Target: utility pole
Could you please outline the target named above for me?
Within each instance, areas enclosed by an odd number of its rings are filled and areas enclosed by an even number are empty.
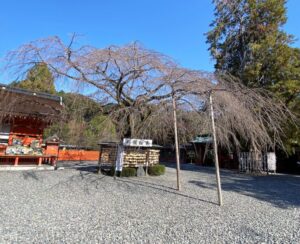
[[[175,95],[174,93],[172,97],[173,105],[173,111],[174,129],[175,141],[176,159],[176,164],[177,182],[177,190],[179,191],[181,189],[180,182],[180,165],[179,148],[178,139],[177,122],[177,115],[176,100]]]
[[[219,167],[218,154],[217,144],[216,133],[214,117],[213,101],[212,94],[212,90],[209,94],[210,107],[211,119],[212,126],[213,142],[214,154],[215,162],[216,178],[217,184],[218,198],[219,202],[219,206],[221,206],[223,205],[222,196],[221,184]]]

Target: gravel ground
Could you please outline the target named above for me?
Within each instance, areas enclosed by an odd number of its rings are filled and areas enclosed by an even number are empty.
[[[186,165],[182,171],[182,191],[178,192],[174,190],[176,170],[172,167],[168,167],[165,175],[160,177],[120,178],[116,180],[110,177],[96,174],[90,171],[89,167],[73,169],[67,168],[63,170],[53,171],[0,172],[0,243],[138,243],[300,243],[300,177],[283,175],[263,176],[258,177],[242,175],[227,171],[221,171],[224,201],[224,206],[220,207],[215,204],[217,200],[216,196],[214,170],[210,168],[205,168]]]

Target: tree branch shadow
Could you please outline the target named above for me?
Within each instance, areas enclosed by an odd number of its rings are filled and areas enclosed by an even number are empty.
[[[48,191],[54,190],[55,189],[59,187],[65,187],[67,188],[75,194],[77,189],[74,190],[74,187],[79,185],[83,183],[81,186],[86,194],[91,194],[90,190],[92,185],[95,189],[98,189],[102,180],[108,176],[102,175],[101,176],[101,177],[93,172],[87,171],[80,171],[79,174],[70,176],[66,180],[62,180],[57,183],[49,188],[48,187]]]
[[[300,191],[300,177],[288,176],[277,175],[271,176],[258,176],[236,175],[238,176],[230,175],[226,175],[222,180],[222,190],[224,191],[233,192],[247,196],[255,198],[259,200],[264,201],[270,203],[276,207],[285,209],[291,207],[300,207],[300,195],[298,194]],[[204,182],[197,180],[190,180],[189,183],[198,186],[202,188],[215,189],[216,185],[212,183]]]
[[[23,174],[22,175],[25,180],[33,179],[37,181],[41,180],[39,178],[34,171],[25,171],[21,173]]]
[[[188,195],[178,191],[176,189],[163,185],[157,184],[150,182],[143,181],[134,179],[135,180],[131,180],[122,178],[118,178],[118,181],[120,181],[146,188],[150,188],[152,189],[161,191],[165,193],[172,194],[182,197],[190,199],[207,203],[215,205],[219,205],[217,203],[199,198]]]

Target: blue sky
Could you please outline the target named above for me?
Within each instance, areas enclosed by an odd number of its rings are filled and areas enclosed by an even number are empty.
[[[209,24],[213,18],[213,6],[210,0],[191,0],[187,1],[177,0],[89,0],[82,1],[70,0],[54,0],[50,1],[32,0],[22,1],[12,0],[6,1],[1,1],[0,16],[0,58],[8,51],[16,48],[22,44],[36,39],[54,35],[58,35],[66,41],[72,32],[82,34],[81,43],[102,47],[112,44],[123,44],[138,40],[147,47],[164,53],[172,57],[185,67],[204,70],[212,71],[214,62],[208,54],[204,33],[209,30]],[[300,0],[288,0],[288,21],[284,29],[295,37],[300,39]],[[9,78],[0,74],[1,81],[5,83]],[[296,40],[294,46],[300,47],[300,41]]]

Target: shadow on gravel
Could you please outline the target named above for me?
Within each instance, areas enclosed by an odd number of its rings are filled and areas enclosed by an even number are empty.
[[[239,174],[237,172],[226,170],[221,170],[221,174],[222,190],[230,192],[234,192],[270,203],[279,208],[300,207],[300,176],[284,175],[254,176]],[[75,176],[70,177],[67,181],[59,183],[65,184],[82,182],[86,192],[88,193],[91,186],[97,188],[105,186],[101,182],[103,178],[108,176],[99,177],[97,173],[97,165],[93,164],[81,164],[71,168],[80,171],[80,174]],[[179,192],[172,188],[167,186],[138,179],[117,178],[119,182],[127,183],[129,189],[131,184],[133,184],[137,186],[154,189],[160,191],[200,201],[217,205],[216,203],[201,199]],[[205,175],[209,174],[214,178],[215,171],[213,167],[202,167],[189,164],[183,164],[180,168],[184,171],[198,172]],[[189,180],[188,183],[201,187],[215,190],[216,186],[214,181]],[[175,164],[164,164],[168,167],[175,168]],[[28,175],[25,177],[36,177],[33,175]]]
[[[225,174],[221,180],[222,184],[222,189],[225,191],[235,192],[243,195],[248,196],[270,203],[279,208],[300,207],[300,177],[295,176],[283,175],[257,176],[253,176],[233,174]],[[191,180],[190,183],[203,188],[216,189],[215,184],[195,180]]]
[[[151,183],[153,182],[148,182],[140,180],[135,180],[137,179],[131,180],[122,178],[118,178],[118,181],[125,182],[125,183],[134,184],[135,186],[139,186],[147,188],[149,188],[161,191],[165,193],[173,194],[178,196],[188,198],[194,200],[212,204],[217,206],[219,205],[215,203],[210,201],[198,198],[181,193],[175,189],[167,186],[157,184]]]
[[[34,180],[38,181],[39,179],[35,172],[31,171],[24,171],[23,173],[22,171],[23,178],[26,180],[30,179],[34,179]]]
[[[69,167],[80,171],[80,174],[69,178],[68,181],[62,183],[66,184],[80,180],[81,182],[84,181],[86,194],[89,192],[89,187],[93,186],[97,189],[99,186],[104,187],[104,184],[101,185],[101,180],[108,176],[100,174],[98,174],[98,166],[94,164],[90,165],[79,165],[75,165],[75,167]],[[149,188],[171,194],[174,194],[183,197],[215,205],[219,205],[215,203],[207,200],[198,198],[179,192],[175,189],[171,187],[151,182],[144,181],[137,178],[131,179],[117,177],[117,182],[121,182],[125,183],[129,191],[131,189],[130,185],[141,187]]]
[[[270,203],[279,208],[300,207],[300,177],[292,175],[279,175],[257,176],[253,176],[240,174],[235,171],[221,169],[221,177],[222,189],[225,191],[229,191],[252,197]],[[181,170],[186,171],[197,172],[212,175],[210,176],[215,177],[215,171],[214,167],[204,167],[191,164],[181,164]],[[215,183],[209,183],[205,181],[191,180],[190,183],[203,188],[216,189]],[[165,166],[172,168],[176,168],[176,164],[172,163],[169,163]]]
[[[95,172],[93,167],[82,167],[78,168],[74,168],[79,171],[79,174],[73,175],[64,180],[60,180],[60,181],[49,188],[48,187],[48,191],[55,190],[53,189],[57,189],[60,187],[64,187],[73,192],[77,194],[77,188],[79,185],[86,194],[91,194],[93,190],[98,189],[101,187],[103,190],[103,187],[102,180],[108,176],[103,175],[99,176],[100,175]],[[73,168],[68,168],[71,169],[75,169]]]
[[[81,172],[97,173],[98,171],[98,166],[93,166],[94,165],[90,166],[85,166],[76,168],[76,170],[77,170]]]
[[[97,173],[98,169],[98,164],[94,161],[90,162],[86,161],[77,161],[79,162],[73,161],[69,161],[71,162],[61,162],[57,165],[60,167],[64,167],[66,169],[73,169],[84,172]]]
[[[214,167],[206,166],[199,166],[194,164],[184,163],[182,164],[180,164],[180,169],[184,171],[201,172],[211,174],[215,174],[215,170]],[[174,163],[160,163],[167,167],[176,169],[176,164]]]

